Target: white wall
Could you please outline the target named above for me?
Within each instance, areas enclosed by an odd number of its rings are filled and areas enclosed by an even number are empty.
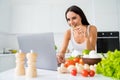
[[[91,12],[92,12],[91,10],[92,6],[92,2],[89,0],[90,1],[83,0],[79,1],[79,0],[72,1],[74,0],[69,0],[69,2],[64,0],[43,0],[45,1],[41,0],[14,0],[14,3],[11,5],[13,5],[12,10],[13,8],[12,13],[12,22],[11,26],[12,24],[11,31],[14,33],[32,33],[49,32],[49,31],[56,32],[63,32],[68,28],[69,28],[66,22],[64,12],[65,14],[66,9],[70,6],[74,4],[76,4],[80,6],[81,6],[81,8],[86,12],[86,16],[87,15],[90,22],[93,22],[92,17],[93,16]]]
[[[96,25],[99,31],[100,29],[100,31],[104,30],[108,31],[115,30],[115,31],[119,29],[119,7],[120,1],[118,0],[69,0],[69,2],[64,0],[43,0],[45,1],[41,0],[11,0],[13,1],[12,6],[12,16],[11,21],[12,19],[11,28],[12,33],[32,33],[47,32],[52,31],[57,33],[62,32],[62,33],[68,28],[69,28],[65,19],[65,18],[64,14],[67,8],[72,5],[75,4],[82,8],[86,15],[90,23]]]
[[[119,31],[120,29],[120,0],[117,0],[117,4],[118,14],[118,21]]]
[[[61,45],[60,44],[62,41],[63,35],[65,30],[69,27],[65,19],[65,18],[64,14],[67,8],[72,5],[75,4],[82,8],[86,15],[90,23],[96,25],[98,29],[98,31],[110,31],[112,30],[117,31],[119,30],[120,32],[120,7],[120,0],[66,0],[68,1],[64,0],[0,0],[0,32],[5,32],[14,34],[19,33],[33,33],[50,32],[54,32],[55,34],[55,40],[57,45]],[[10,37],[7,36],[6,38],[1,38],[1,42],[4,42],[4,44],[0,43],[1,44],[7,47],[12,46],[12,44],[10,44],[12,40],[13,39],[9,40]],[[8,40],[9,46],[7,43]],[[17,45],[16,43],[13,44]],[[1,47],[3,46],[0,46]]]
[[[98,30],[103,31],[118,31],[118,30],[120,26],[119,27],[118,16],[119,16],[117,4],[118,6],[120,3],[117,3],[118,0],[94,0],[94,4],[95,6],[94,7],[95,11],[94,9],[95,13],[95,16],[94,14],[95,18],[95,23],[98,29]]]
[[[12,10],[11,5],[11,0],[0,0],[0,32],[9,32],[10,26],[11,28],[11,21],[10,23],[11,19],[10,21],[11,17],[11,8]]]

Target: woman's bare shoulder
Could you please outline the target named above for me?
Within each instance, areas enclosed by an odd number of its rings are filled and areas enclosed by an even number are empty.
[[[65,37],[67,37],[69,39],[70,39],[71,33],[71,29],[67,29],[69,30],[66,30],[65,35],[64,33]]]
[[[90,31],[96,31],[97,33],[97,27],[94,25],[90,25]]]
[[[67,29],[64,34],[66,35],[70,35],[71,31],[71,29]]]

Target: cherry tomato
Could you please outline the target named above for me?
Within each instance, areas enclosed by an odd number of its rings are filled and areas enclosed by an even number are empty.
[[[79,64],[85,65],[84,64],[84,63],[82,59],[79,60]]]
[[[72,69],[70,73],[72,74],[70,75],[76,76],[77,74],[77,70],[76,69]]]
[[[69,65],[68,61],[65,61],[64,66],[65,67],[67,68]]]
[[[87,69],[86,71],[85,69],[81,71],[81,75],[85,77],[88,77],[89,73]]]
[[[89,71],[89,76],[92,77],[95,75],[95,72],[92,70]]]
[[[70,65],[75,65],[75,62],[72,60],[66,60],[64,64],[65,67],[68,67]]]
[[[76,58],[78,57],[74,58],[73,60],[75,63],[79,63],[80,58]]]

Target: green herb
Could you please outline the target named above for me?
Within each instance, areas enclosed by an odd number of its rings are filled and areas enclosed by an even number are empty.
[[[71,56],[67,59],[72,60],[76,57]]]
[[[106,58],[104,54],[105,53],[101,53],[101,55],[105,58]]]

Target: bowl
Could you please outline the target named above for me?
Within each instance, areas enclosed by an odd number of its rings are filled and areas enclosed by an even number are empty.
[[[82,59],[85,65],[86,64],[93,65],[99,63],[101,60],[101,58],[82,58]]]

